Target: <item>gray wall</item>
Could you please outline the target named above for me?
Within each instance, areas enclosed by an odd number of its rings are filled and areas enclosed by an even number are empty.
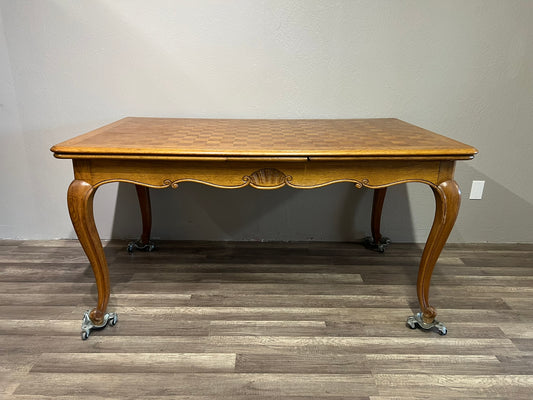
[[[71,161],[54,159],[48,149],[53,144],[126,116],[308,118],[397,117],[475,146],[481,151],[476,160],[458,163],[457,178],[464,195],[459,219],[449,241],[457,242],[533,242],[533,191],[531,183],[533,136],[533,2],[512,0],[428,1],[357,0],[244,1],[46,0],[26,1],[0,0],[0,188],[0,238],[46,239],[75,237],[67,213],[65,194],[72,177]],[[154,237],[184,239],[253,240],[355,240],[367,234],[372,193],[344,184],[311,191],[282,190],[269,192],[252,190],[224,191],[186,183],[178,189],[154,192]],[[385,207],[383,229],[394,241],[425,241],[435,208],[431,191],[421,184],[392,188]],[[140,225],[134,189],[126,185],[113,184],[99,188],[94,209],[102,238],[136,237]],[[487,181],[483,200],[467,200],[472,179]]]

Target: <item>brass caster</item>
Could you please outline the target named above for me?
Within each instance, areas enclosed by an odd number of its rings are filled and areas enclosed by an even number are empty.
[[[423,322],[422,313],[420,312],[412,316],[408,317],[406,323],[409,328],[414,329],[418,327],[424,330],[428,330],[437,329],[439,334],[443,336],[447,334],[447,328],[440,322],[436,320],[430,323]]]
[[[97,325],[93,323],[89,316],[90,311],[86,311],[83,318],[82,323],[81,330],[81,336],[82,340],[86,340],[89,338],[91,331],[105,328],[107,325],[114,326],[118,321],[118,317],[116,313],[106,313],[102,323]]]
[[[386,247],[388,247],[391,242],[390,238],[384,237],[381,238],[377,244],[374,240],[373,237],[365,237],[363,240],[363,244],[365,248],[381,253],[383,253],[384,252]]]
[[[144,251],[147,252],[151,252],[155,250],[156,248],[155,244],[151,241],[145,244],[139,240],[137,241],[133,241],[128,244],[127,248],[128,254],[132,254],[134,250]]]

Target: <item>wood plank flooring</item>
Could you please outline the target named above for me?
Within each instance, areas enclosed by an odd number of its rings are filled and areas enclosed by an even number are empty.
[[[77,241],[0,241],[0,399],[176,399],[180,400],[305,399],[489,399],[533,399],[533,245],[447,245],[434,272],[430,298],[449,331],[447,336],[406,328],[405,318],[418,310],[415,286],[421,246],[393,243],[384,254],[371,253],[355,243],[264,243],[160,242],[157,252],[127,254],[124,242],[106,242],[112,287],[109,310],[119,313],[118,325],[93,333],[87,342],[80,339],[81,314],[96,304],[96,290],[91,269]]]

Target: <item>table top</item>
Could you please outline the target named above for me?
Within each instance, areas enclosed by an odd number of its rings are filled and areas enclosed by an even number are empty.
[[[57,158],[125,158],[136,157],[140,158],[225,157],[276,157],[339,158],[409,158],[432,159],[471,159],[478,151],[473,147],[394,118],[366,119],[206,119],[160,118],[127,117],[108,125],[53,146],[51,150]]]

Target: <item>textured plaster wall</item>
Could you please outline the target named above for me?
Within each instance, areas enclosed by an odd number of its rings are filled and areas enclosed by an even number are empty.
[[[69,161],[54,159],[48,149],[52,144],[126,116],[277,118],[397,117],[476,146],[481,152],[474,161],[458,163],[457,179],[465,194],[460,215],[450,242],[533,242],[533,191],[531,184],[533,136],[533,2],[527,0],[411,1],[372,0],[228,1],[97,0],[85,1],[46,0],[24,1],[0,0],[0,238],[46,239],[75,237],[67,213],[65,194],[73,175]],[[251,240],[355,240],[368,233],[371,194],[344,184],[311,191],[282,190],[269,192],[252,190],[223,191],[186,183],[178,189],[153,192],[154,237],[184,239]],[[421,184],[393,187],[385,204],[383,230],[396,241],[425,241],[435,208],[431,191]],[[126,185],[111,184],[100,188],[95,200],[96,220],[102,237],[136,237],[140,224],[134,190]],[[486,180],[484,198],[480,202],[467,199],[472,179]]]

